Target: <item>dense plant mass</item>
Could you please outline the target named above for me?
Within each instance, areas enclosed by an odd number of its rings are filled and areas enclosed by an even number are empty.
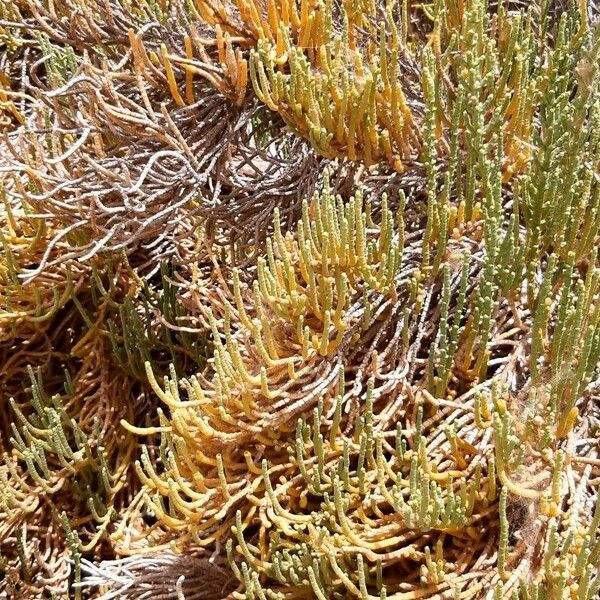
[[[595,600],[600,595],[600,6],[594,0],[250,0],[0,0],[0,598],[68,598],[208,600],[403,600],[434,599]]]

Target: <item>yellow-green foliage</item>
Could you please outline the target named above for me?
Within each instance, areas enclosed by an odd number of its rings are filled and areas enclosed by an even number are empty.
[[[0,596],[11,598],[66,597],[145,598],[150,588],[159,597],[241,600],[434,599],[594,600],[600,592],[599,412],[600,392],[600,28],[596,2],[566,4],[437,0],[429,4],[372,0],[208,0],[96,1],[0,0],[0,128],[6,133],[0,142]]]

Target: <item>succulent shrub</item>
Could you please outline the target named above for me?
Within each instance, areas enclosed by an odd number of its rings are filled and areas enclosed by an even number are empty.
[[[595,1],[435,0],[427,5],[395,0],[0,0],[0,533],[1,598],[158,598],[218,600],[442,599],[593,600],[600,595],[600,9]]]

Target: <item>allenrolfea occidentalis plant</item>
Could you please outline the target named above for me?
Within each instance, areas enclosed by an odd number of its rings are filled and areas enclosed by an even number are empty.
[[[426,4],[394,0],[0,0],[0,598],[231,600],[457,599],[594,600],[600,596],[600,7],[595,0],[434,0]]]

